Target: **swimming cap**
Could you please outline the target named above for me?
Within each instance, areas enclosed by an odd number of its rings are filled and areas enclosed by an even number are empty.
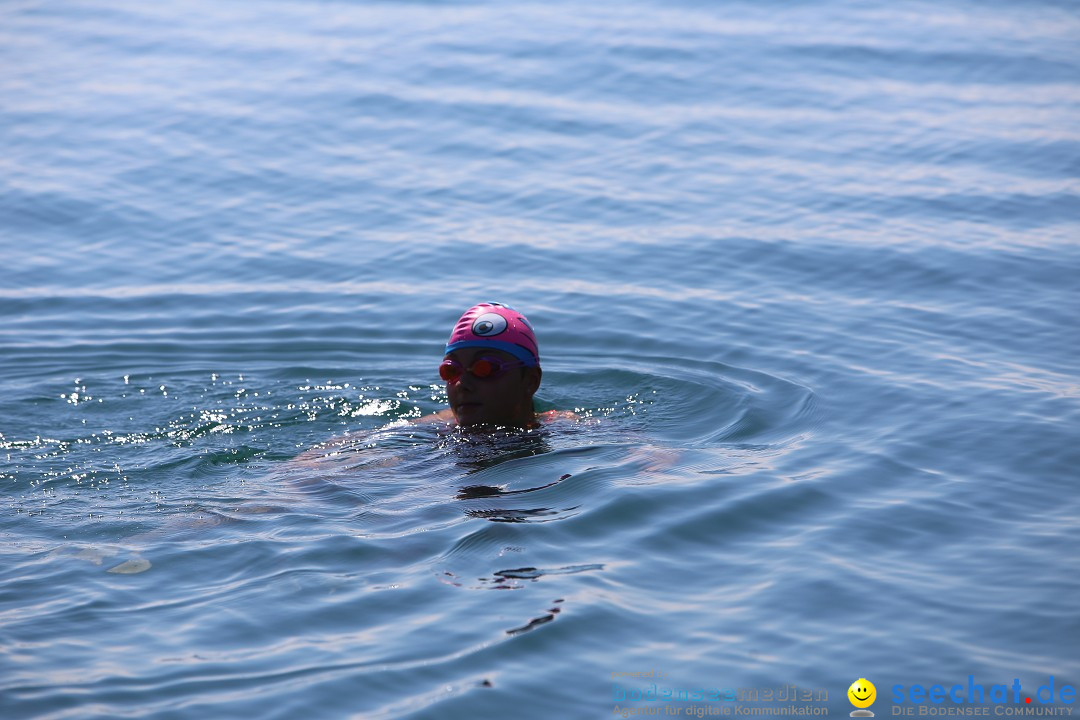
[[[488,347],[504,351],[513,355],[527,366],[539,366],[538,347],[534,333],[528,320],[520,313],[507,305],[492,302],[478,304],[466,310],[455,326],[446,347],[444,355],[459,349],[474,347]]]

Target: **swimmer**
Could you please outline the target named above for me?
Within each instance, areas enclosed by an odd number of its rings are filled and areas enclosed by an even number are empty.
[[[536,414],[532,400],[542,380],[538,346],[533,328],[523,314],[504,304],[491,302],[476,305],[466,310],[456,323],[445,347],[439,373],[446,385],[450,408],[410,421],[415,424],[440,422],[469,429],[500,428],[531,429],[559,419],[579,419],[575,412],[554,410]],[[309,465],[336,457],[363,440],[370,433],[363,431],[334,438],[302,453],[290,462],[294,465]],[[392,458],[387,461],[395,464],[400,458]]]
[[[533,397],[542,381],[538,346],[532,326],[523,314],[504,304],[491,302],[476,305],[465,311],[454,327],[447,343],[439,370],[440,376],[446,383],[450,408],[422,418],[419,422],[439,420],[465,427],[490,426],[533,428],[540,422],[575,415],[565,411],[549,411],[538,415],[534,410]]]

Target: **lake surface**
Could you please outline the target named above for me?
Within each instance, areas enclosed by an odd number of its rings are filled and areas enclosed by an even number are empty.
[[[616,716],[616,707],[688,716],[737,707],[782,715],[779,701],[650,700],[649,689],[800,688],[834,718],[849,714],[848,686],[861,677],[877,684],[877,717],[920,708],[893,686],[1021,683],[1025,696],[995,709],[1074,710],[1059,690],[1080,683],[1080,432],[1080,42],[1080,11],[1074,2],[673,2],[527,3],[6,1],[0,14],[0,718],[592,718]],[[538,407],[575,410],[579,417],[526,433],[471,434],[411,420],[446,406],[436,368],[452,325],[467,306],[490,299],[515,305],[537,328],[544,372]],[[1053,682],[1057,697],[1024,703]]]

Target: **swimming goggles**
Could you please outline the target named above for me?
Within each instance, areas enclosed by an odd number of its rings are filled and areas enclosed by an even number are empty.
[[[466,370],[476,378],[483,380],[496,380],[512,368],[525,366],[521,361],[506,361],[494,356],[485,356],[477,357],[467,369],[459,362],[451,358],[444,359],[439,368],[440,377],[446,382],[451,383],[459,381]]]

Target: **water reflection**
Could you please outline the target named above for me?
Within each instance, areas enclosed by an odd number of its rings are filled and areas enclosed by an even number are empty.
[[[467,428],[455,427],[444,435],[444,443],[456,465],[469,474],[480,472],[509,461],[547,453],[553,450],[548,437],[550,430],[544,427],[528,430],[515,430],[500,428]]]

